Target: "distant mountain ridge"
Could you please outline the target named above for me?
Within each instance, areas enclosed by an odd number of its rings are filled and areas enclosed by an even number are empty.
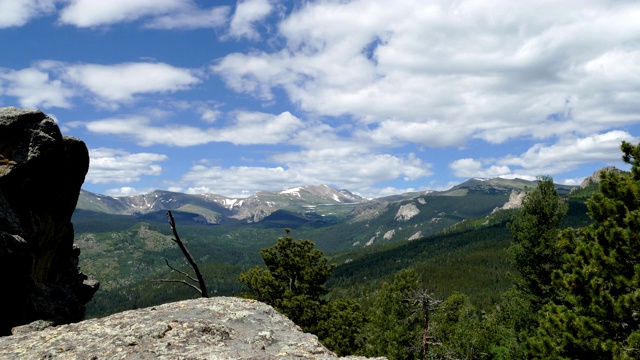
[[[308,185],[275,192],[259,192],[246,198],[232,198],[214,194],[188,194],[158,190],[142,195],[115,197],[92,193],[82,189],[76,209],[112,214],[127,215],[142,215],[165,210],[173,210],[196,214],[200,216],[196,221],[216,224],[228,218],[249,222],[258,222],[278,210],[286,210],[298,213],[311,213],[316,211],[319,206],[333,206],[347,204],[354,204],[369,201],[346,190],[340,190],[324,185]]]
[[[183,213],[187,218],[197,223],[213,225],[229,222],[258,223],[276,217],[280,223],[286,218],[295,219],[296,223],[335,221],[345,220],[350,222],[376,218],[384,214],[405,222],[416,216],[428,201],[433,205],[433,200],[440,204],[447,197],[468,197],[466,202],[473,202],[464,206],[465,200],[445,201],[462,204],[455,206],[474,207],[479,202],[476,193],[495,198],[490,201],[493,210],[509,207],[517,207],[517,196],[528,187],[535,187],[536,182],[519,179],[508,179],[496,178],[490,179],[472,178],[445,191],[426,191],[412,192],[372,199],[362,197],[344,189],[338,189],[325,185],[308,185],[277,191],[262,191],[245,198],[233,198],[215,194],[188,194],[158,190],[142,195],[114,197],[82,191],[78,202],[77,209],[100,213],[119,215],[128,215],[143,218],[163,216],[166,210]],[[422,214],[423,220],[435,223],[449,224],[464,219],[453,213],[449,205],[438,206],[448,211],[437,211],[435,215]],[[576,187],[556,185],[560,193],[567,193]],[[433,231],[442,227],[432,225]],[[449,219],[443,222],[443,215]]]

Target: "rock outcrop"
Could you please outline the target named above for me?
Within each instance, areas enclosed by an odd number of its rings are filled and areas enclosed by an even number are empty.
[[[89,163],[88,151],[84,143],[78,139],[62,135],[56,123],[42,112],[9,107],[0,109],[0,286],[2,290],[3,305],[0,309],[0,335],[7,335],[13,326],[29,323],[38,320],[48,320],[57,324],[79,321],[83,318],[86,304],[97,290],[98,284],[90,280],[78,270],[79,249],[73,246],[74,234],[71,219]]]
[[[405,222],[409,220],[420,213],[420,211],[415,204],[411,203],[400,206],[400,207],[394,218],[394,220],[398,221],[399,222]]]
[[[596,171],[590,176],[589,176],[583,180],[580,186],[581,190],[582,189],[586,188],[593,183],[599,183],[601,179],[601,174],[604,173],[614,172],[615,173],[622,173],[623,171],[612,166],[606,166]]]
[[[316,336],[303,332],[294,323],[271,307],[258,301],[227,297],[188,300],[119,313],[103,318],[86,320],[78,323],[46,328],[40,331],[19,328],[16,335],[0,338],[0,358],[39,359],[47,358],[68,359],[273,359],[278,358],[331,359],[339,358],[319,342]],[[365,359],[355,357],[349,359]]]
[[[493,210],[493,214],[494,213],[500,210],[517,209],[522,207],[522,202],[526,195],[526,191],[525,191],[515,189],[510,192],[509,200],[501,207],[497,207]]]

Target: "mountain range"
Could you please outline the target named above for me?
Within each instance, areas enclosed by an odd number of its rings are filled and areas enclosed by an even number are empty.
[[[493,292],[502,289],[508,281],[502,274],[508,271],[504,250],[509,240],[505,225],[513,214],[510,209],[519,207],[526,188],[535,188],[536,182],[517,179],[490,179],[472,178],[445,191],[418,191],[371,199],[325,185],[311,185],[271,192],[260,192],[245,198],[233,198],[212,194],[188,194],[160,191],[135,196],[113,197],[82,191],[73,218],[76,245],[81,248],[81,268],[101,281],[101,290],[88,308],[90,315],[106,314],[116,310],[148,305],[190,296],[187,288],[149,285],[169,274],[164,259],[176,263],[182,262],[180,253],[171,240],[171,231],[167,225],[166,210],[172,210],[181,237],[203,269],[215,293],[231,295],[244,291],[236,280],[239,273],[260,263],[260,249],[270,246],[290,228],[294,238],[311,240],[338,266],[331,287],[336,294],[362,283],[361,290],[371,287],[397,270],[411,265],[430,264],[425,274],[439,270],[436,288],[445,291],[452,276],[462,276],[453,270],[458,262],[474,262],[478,275],[469,276],[469,290],[480,284],[490,284]],[[559,194],[568,198],[573,210],[569,212],[574,222],[585,221],[584,193],[592,188],[582,191],[579,187],[556,185]],[[488,266],[493,270],[487,273],[479,271]],[[480,296],[483,292],[472,290]]]
[[[521,192],[527,187],[535,186],[535,182],[518,179],[513,180],[496,178],[492,179],[472,178],[446,191],[427,191],[406,193],[373,199],[365,198],[343,189],[336,189],[326,185],[307,185],[274,192],[263,191],[245,198],[232,198],[214,194],[188,194],[158,190],[142,195],[115,197],[92,193],[85,190],[81,191],[76,209],[108,214],[127,215],[144,218],[148,214],[170,210],[194,215],[191,220],[204,224],[220,224],[224,222],[236,220],[248,223],[256,223],[264,220],[274,213],[281,211],[297,214],[306,217],[311,221],[326,217],[342,218],[351,217],[355,218],[366,217],[372,208],[379,208],[385,204],[416,200],[422,204],[426,203],[426,199],[444,196],[464,197],[473,192],[508,195],[512,192]],[[405,221],[414,216],[415,206],[405,204],[398,216]],[[572,187],[558,185],[560,191],[570,191]]]
[[[160,211],[173,210],[194,215],[193,221],[208,224],[219,224],[226,221],[237,220],[249,223],[259,222],[275,212],[283,210],[310,216],[312,218],[333,212],[326,209],[347,205],[347,206],[369,201],[346,190],[338,190],[325,185],[315,186],[311,185],[287,189],[277,192],[260,192],[245,198],[231,198],[215,194],[188,194],[157,190],[147,194],[121,197],[111,197],[82,190],[76,209],[113,214],[139,216]]]

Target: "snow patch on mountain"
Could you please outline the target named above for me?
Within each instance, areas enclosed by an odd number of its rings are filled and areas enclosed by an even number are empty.
[[[296,187],[294,188],[293,188],[281,191],[280,194],[290,195],[294,195],[298,197],[301,197],[300,193],[301,189],[300,187]]]

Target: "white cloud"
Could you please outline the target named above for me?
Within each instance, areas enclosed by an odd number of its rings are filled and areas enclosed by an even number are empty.
[[[187,89],[201,81],[192,70],[176,67],[163,63],[144,63],[124,63],[112,65],[83,64],[66,66],[64,69],[67,79],[87,89],[96,96],[100,102],[113,107],[120,103],[132,102],[135,95],[152,93],[173,92]]]
[[[227,21],[229,11],[229,7],[221,6],[205,10],[196,8],[186,8],[181,12],[168,14],[154,18],[145,24],[145,27],[159,29],[186,29],[209,28],[216,28],[225,25]]]
[[[218,118],[222,115],[222,111],[206,108],[200,108],[199,111],[201,115],[201,119],[206,122],[211,123],[212,123],[216,122]]]
[[[450,165],[450,167],[454,172],[457,177],[470,177],[491,178],[510,175],[512,170],[506,166],[502,166],[492,165],[487,168],[483,166],[483,165],[480,161],[468,158],[453,161]]]
[[[89,27],[102,26],[124,21],[132,21],[143,17],[163,14],[183,8],[189,1],[181,0],[112,0],[106,1],[84,0],[71,0],[69,4],[61,11],[59,21],[64,24],[74,25],[78,27]]]
[[[457,177],[494,177],[535,179],[536,176],[560,174],[574,169],[583,163],[598,162],[611,164],[619,162],[621,157],[620,145],[623,140],[628,142],[637,143],[640,139],[624,131],[615,130],[608,132],[579,138],[568,137],[550,145],[540,143],[533,146],[524,153],[517,156],[512,155],[497,159],[484,159],[480,160],[469,158],[455,160],[449,165]],[[580,179],[565,179],[564,183],[573,184]]]
[[[71,107],[70,98],[75,95],[75,91],[61,81],[56,79],[51,79],[48,73],[38,68],[26,68],[26,69],[3,72],[0,69],[0,80],[6,80],[4,94],[16,97],[21,106],[32,108],[45,107],[43,108],[58,107],[67,108]]]
[[[60,12],[59,23],[81,27],[90,27],[107,26],[121,22],[128,22],[145,19],[144,27],[159,29],[188,29],[220,27],[226,23],[229,10],[227,6],[214,7],[209,9],[201,9],[191,0],[114,0],[106,1],[84,0],[71,0],[69,4]]]
[[[619,162],[621,157],[620,145],[623,140],[636,143],[640,140],[627,132],[616,130],[601,134],[596,134],[581,138],[571,138],[562,140],[555,144],[548,146],[537,144],[519,156],[506,157],[500,160],[501,164],[521,167],[529,173],[535,173],[536,175],[561,173],[573,169],[581,163],[590,162]]]
[[[0,28],[17,27],[22,26],[32,19],[55,11],[55,4],[56,0],[0,0]]]
[[[256,40],[260,38],[258,31],[254,27],[255,23],[265,18],[272,11],[273,7],[269,0],[245,0],[238,2],[229,27],[229,35],[238,38],[245,37],[249,39]]]
[[[17,97],[22,106],[33,107],[71,107],[71,98],[87,92],[92,95],[96,104],[102,107],[113,109],[124,103],[130,103],[136,100],[138,96],[154,93],[174,92],[188,89],[202,81],[194,70],[176,67],[163,63],[125,63],[110,65],[86,64],[70,64],[48,60],[35,62],[32,67],[19,70],[0,69],[0,80],[5,80],[5,84],[0,83],[0,89],[4,94]]]
[[[119,188],[107,189],[104,194],[106,195],[117,197],[122,196],[130,196],[147,194],[157,189],[150,188],[146,188],[142,189],[125,186]]]
[[[96,184],[121,183],[132,183],[140,180],[141,176],[145,175],[152,176],[157,176],[161,174],[162,168],[158,163],[168,159],[167,155],[152,153],[130,153],[124,150],[104,148],[89,149],[90,161],[90,167],[85,181]]]
[[[566,185],[573,186],[579,186],[586,177],[581,177],[577,178],[573,178],[557,180],[554,179],[554,182],[559,183]]]
[[[233,91],[250,94],[266,102],[273,101],[275,89],[282,89],[293,103],[298,104],[302,110],[322,116],[346,116],[371,126],[370,137],[382,145],[414,143],[432,146],[459,146],[474,138],[495,144],[523,137],[542,140],[572,134],[583,136],[638,122],[637,100],[640,96],[640,53],[637,49],[636,34],[640,33],[640,5],[623,1],[612,3],[569,1],[551,3],[529,2],[427,1],[402,1],[389,7],[386,1],[361,0],[346,2],[308,2],[301,5],[279,23],[273,38],[283,37],[272,50],[229,54],[212,67]]]
[[[304,126],[302,121],[288,112],[284,112],[278,115],[267,114],[260,112],[255,112],[239,111],[234,114],[233,125],[220,128],[215,130],[211,130],[213,138],[217,141],[226,141],[235,144],[245,145],[254,144],[279,144],[285,142],[294,136],[296,132]]]
[[[187,184],[191,192],[212,192],[230,196],[239,196],[253,193],[260,190],[279,190],[304,184],[330,184],[368,196],[380,196],[386,194],[383,189],[376,188],[376,183],[402,178],[408,181],[431,175],[430,165],[411,154],[405,158],[398,157],[386,154],[344,153],[340,149],[334,152],[330,149],[284,153],[269,159],[283,166],[263,167],[236,166],[227,168],[219,166],[195,165],[181,178],[181,184]]]
[[[150,146],[156,144],[184,147],[204,144],[212,142],[228,142],[240,145],[265,144],[278,144],[286,141],[294,136],[295,132],[304,125],[300,120],[288,112],[284,112],[278,115],[255,112],[237,112],[230,125],[217,128],[202,128],[184,125],[154,125],[150,119],[144,116],[134,116],[110,118],[100,120],[83,122],[76,122],[67,125],[76,127],[82,126],[91,132],[100,134],[117,135],[132,138],[141,146]]]

